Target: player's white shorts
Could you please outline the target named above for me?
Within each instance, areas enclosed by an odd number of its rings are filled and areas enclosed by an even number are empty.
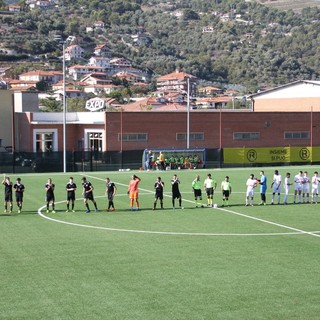
[[[279,184],[275,183],[273,185],[273,193],[280,193],[281,192],[281,188]]]
[[[295,190],[298,191],[302,191],[302,186],[299,182],[298,184],[295,184]]]
[[[310,191],[310,185],[308,184],[304,184],[302,187],[302,192],[305,193],[309,193]]]
[[[248,191],[247,189],[246,196],[249,197],[253,197],[254,195],[254,190],[253,189],[249,189]]]

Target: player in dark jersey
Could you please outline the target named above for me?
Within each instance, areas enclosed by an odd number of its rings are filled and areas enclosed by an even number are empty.
[[[181,194],[179,190],[179,186],[180,182],[176,174],[175,173],[171,181],[172,189],[172,201],[173,209],[175,209],[175,199],[178,199],[179,201],[179,208],[183,209],[182,204],[182,199]]]
[[[48,178],[48,180],[46,184],[45,183],[46,199],[46,212],[49,213],[49,207],[51,201],[52,209],[52,213],[55,213],[55,198],[54,194],[55,184],[53,183],[51,178]]]
[[[4,209],[4,213],[8,213],[6,212],[12,213],[13,206],[12,199],[12,189],[13,187],[12,182],[11,182],[9,177],[6,177],[4,174],[4,180],[3,178],[2,184],[4,185],[5,189]],[[9,212],[8,209],[8,203],[9,205]]]
[[[87,181],[86,177],[83,177],[82,179],[83,193],[84,199],[84,203],[86,207],[86,213],[90,213],[90,209],[89,207],[88,200],[91,200],[94,205],[96,213],[98,210],[96,202],[94,199],[93,191],[94,189],[93,185],[88,181]]]
[[[70,203],[71,201],[71,206],[72,212],[75,212],[74,208],[75,196],[75,192],[77,188],[77,187],[73,180],[73,177],[70,177],[69,180],[68,184],[66,185],[67,197],[67,208],[66,212],[69,212],[70,210]]]
[[[24,185],[21,183],[21,179],[19,178],[17,178],[16,182],[13,187],[15,191],[16,201],[18,208],[18,213],[21,213],[23,200],[23,196],[25,189]]]
[[[108,178],[106,178],[106,192],[108,199],[108,208],[105,210],[109,212],[110,210],[115,211],[115,208],[113,200],[117,190],[116,185]]]
[[[161,179],[161,177],[158,177],[154,185],[155,191],[155,197],[153,209],[154,211],[156,208],[158,198],[160,201],[161,209],[163,209],[163,195],[164,183]]]

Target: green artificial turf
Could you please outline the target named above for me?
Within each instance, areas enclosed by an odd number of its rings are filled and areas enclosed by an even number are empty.
[[[140,211],[129,212],[129,201],[126,193],[128,183],[133,172],[81,173],[72,173],[78,187],[75,213],[66,213],[65,190],[69,174],[20,175],[26,188],[22,213],[18,214],[14,203],[14,214],[0,214],[0,280],[1,286],[0,319],[162,319],[191,319],[318,319],[320,310],[319,303],[319,253],[320,233],[319,204],[282,205],[245,207],[245,184],[250,173],[259,174],[259,168],[245,169],[222,169],[155,172],[135,172],[142,180],[140,184]],[[202,183],[209,171],[217,181],[219,186],[225,175],[229,175],[233,188],[229,207],[221,208],[221,191],[216,191],[213,202],[219,205],[218,209],[195,207],[191,190],[191,183],[196,174],[200,174]],[[93,185],[99,211],[86,214],[81,194],[81,178],[84,174]],[[174,172],[180,176],[184,210],[172,210],[170,181]],[[45,214],[45,195],[44,186],[49,176],[56,185],[56,213]],[[154,195],[153,184],[158,175],[165,183],[165,209],[152,211]],[[116,211],[106,213],[105,180],[108,175],[118,188],[115,199]],[[300,170],[308,170],[311,177],[315,167],[280,167],[283,180],[286,171],[290,171],[292,178]],[[267,203],[271,201],[270,188],[274,168],[263,168],[269,180]],[[255,195],[255,205],[261,201],[258,188]],[[206,198],[204,194],[202,203],[206,204]],[[11,175],[11,181],[18,175]]]

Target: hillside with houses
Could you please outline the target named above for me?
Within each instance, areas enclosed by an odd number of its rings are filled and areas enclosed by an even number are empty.
[[[154,101],[178,101],[186,103],[188,91],[191,98],[189,102],[194,108],[222,106],[232,108],[246,107],[245,96],[254,92],[301,79],[319,79],[318,31],[320,24],[320,10],[315,7],[302,8],[298,11],[275,9],[269,1],[196,1],[192,0],[171,2],[165,1],[119,1],[98,2],[46,0],[38,1],[28,0],[23,2],[1,2],[0,29],[0,87],[12,90],[37,90],[45,111],[57,110],[61,104],[62,92],[66,92],[71,110],[83,110],[86,100],[95,96],[113,99],[115,104],[129,104],[149,97],[156,97]],[[177,88],[173,85],[161,89],[161,78],[172,74],[178,84],[181,73],[184,84]],[[186,88],[187,79],[197,79],[190,87]],[[66,65],[64,82],[63,75],[63,61]],[[211,102],[198,103],[204,98]],[[175,94],[179,97],[175,100],[171,96]],[[145,105],[153,105],[149,100]]]

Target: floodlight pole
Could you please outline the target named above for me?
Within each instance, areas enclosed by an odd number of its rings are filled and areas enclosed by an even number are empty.
[[[190,145],[190,79],[188,76],[187,81],[187,135],[186,139],[187,143],[187,149],[189,149]]]
[[[63,172],[66,173],[66,110],[66,86],[66,70],[65,51],[65,42],[63,42]]]

